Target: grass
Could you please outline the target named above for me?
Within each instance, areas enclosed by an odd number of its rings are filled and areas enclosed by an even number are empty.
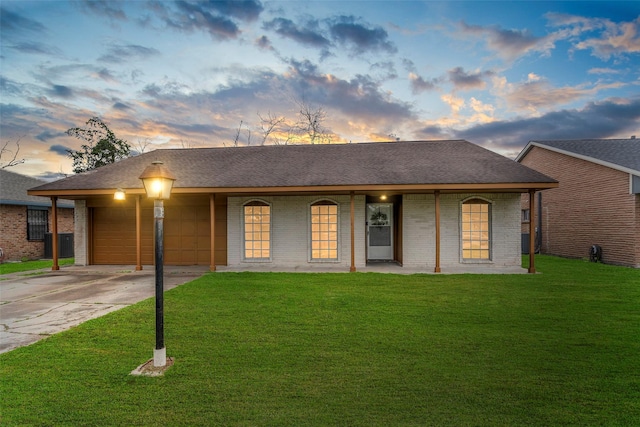
[[[308,425],[395,426],[454,425],[458,426],[581,425],[631,426],[640,424],[640,270],[542,256],[537,259],[537,275],[437,275],[225,273],[213,273],[165,293],[165,334],[168,354],[177,361],[161,378],[133,377],[129,372],[152,356],[154,342],[154,301],[150,299],[25,347],[0,355],[1,424],[8,425],[150,425],[301,426]]]
[[[0,264],[0,275],[15,273],[20,272],[37,270],[49,268],[50,270],[53,265],[53,260],[36,260],[35,261],[9,262]],[[75,260],[74,258],[64,258],[59,260],[58,266],[70,265],[74,264]]]

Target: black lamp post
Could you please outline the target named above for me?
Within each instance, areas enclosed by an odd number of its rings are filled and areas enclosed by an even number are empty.
[[[147,167],[139,177],[142,181],[148,197],[154,199],[155,237],[155,287],[156,309],[156,344],[153,357],[155,367],[161,367],[166,365],[166,348],[164,342],[163,283],[163,226],[164,212],[163,199],[169,199],[172,187],[176,177],[165,167],[161,161],[154,161],[151,165]]]

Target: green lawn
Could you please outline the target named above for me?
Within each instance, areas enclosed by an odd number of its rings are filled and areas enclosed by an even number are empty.
[[[110,314],[29,346],[0,355],[1,425],[114,425],[363,426],[450,425],[454,426],[583,425],[640,426],[640,270],[542,256],[537,259],[537,275],[396,275],[352,273],[336,274],[213,273],[165,293],[165,332],[168,355],[177,360],[162,378],[132,377],[129,372],[152,356],[154,342],[154,303],[152,299]]]
[[[53,265],[53,260],[34,260],[36,261],[13,262],[9,262],[0,264],[0,275],[20,272],[37,270],[44,269],[51,269]],[[63,259],[59,259],[58,265],[61,266],[74,264],[74,258],[67,258]]]

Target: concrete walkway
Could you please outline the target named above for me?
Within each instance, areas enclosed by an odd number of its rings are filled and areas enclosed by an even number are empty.
[[[18,347],[28,345],[56,333],[70,328],[84,322],[151,297],[155,296],[155,271],[153,266],[144,266],[142,271],[136,271],[132,266],[65,266],[58,271],[42,270],[10,274],[0,276],[0,353],[6,352]],[[199,277],[209,270],[205,267],[164,267],[164,289],[168,290]]]

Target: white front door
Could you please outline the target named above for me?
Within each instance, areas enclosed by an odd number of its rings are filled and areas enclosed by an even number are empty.
[[[367,236],[368,260],[394,260],[393,249],[393,203],[372,203],[367,205]]]

